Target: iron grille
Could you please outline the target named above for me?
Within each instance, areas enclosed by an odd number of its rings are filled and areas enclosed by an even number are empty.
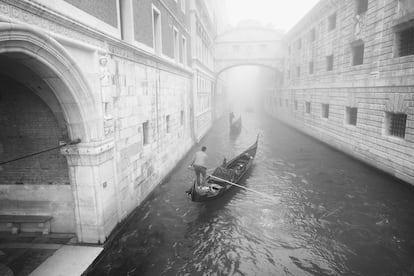
[[[357,123],[357,108],[347,107],[346,109],[347,113],[347,117],[348,117],[347,123],[351,125],[356,125]]]
[[[405,114],[400,114],[390,113],[389,116],[389,133],[390,135],[399,137],[404,138],[405,136],[406,125],[407,115]]]
[[[403,56],[412,55],[414,54],[414,27],[411,27],[400,32],[399,35],[399,56]]]

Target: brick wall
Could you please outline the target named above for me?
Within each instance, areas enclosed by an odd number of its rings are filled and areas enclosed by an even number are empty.
[[[1,77],[2,91],[0,105],[0,161],[4,161],[16,158],[57,146],[62,138],[64,131],[59,126],[53,114],[43,101],[26,88],[8,79]],[[58,150],[55,150],[7,164],[3,165],[0,174],[0,184],[69,184],[68,171],[65,157],[63,157]]]
[[[78,0],[64,0],[67,2],[86,12],[91,15],[92,15],[106,23],[114,27],[117,27],[117,0],[90,0],[86,1]]]

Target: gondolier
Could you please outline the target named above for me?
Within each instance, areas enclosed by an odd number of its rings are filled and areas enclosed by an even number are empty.
[[[254,143],[244,151],[229,161],[223,162],[223,164],[214,170],[213,174],[208,174],[202,187],[198,186],[196,181],[194,181],[192,186],[187,192],[190,196],[191,200],[195,202],[202,202],[212,200],[221,196],[232,187],[235,186],[247,189],[249,188],[242,187],[243,183],[240,183],[243,177],[252,165],[254,159],[256,154],[258,143],[259,135]]]
[[[204,146],[202,146],[201,150],[195,153],[194,159],[193,160],[190,165],[194,168],[197,183],[199,186],[204,185],[206,177],[206,170],[207,168],[206,163],[208,156],[206,153],[206,149],[208,149]],[[200,182],[200,175],[202,176],[202,180]]]

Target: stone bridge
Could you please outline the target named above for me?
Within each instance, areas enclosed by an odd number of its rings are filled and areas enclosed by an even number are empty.
[[[215,42],[215,69],[217,76],[228,69],[239,66],[250,65],[255,65],[269,68],[277,72],[281,72],[283,68],[283,59],[284,51],[282,41],[283,33],[272,28],[268,28],[255,25],[242,26],[242,25],[235,28],[230,29],[217,36]]]

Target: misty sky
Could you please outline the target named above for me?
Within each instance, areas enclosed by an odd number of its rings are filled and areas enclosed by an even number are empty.
[[[295,25],[319,0],[227,0],[227,8],[230,24],[234,26],[241,20],[246,19],[254,19],[260,21],[264,25],[271,23],[275,28],[287,31]]]

